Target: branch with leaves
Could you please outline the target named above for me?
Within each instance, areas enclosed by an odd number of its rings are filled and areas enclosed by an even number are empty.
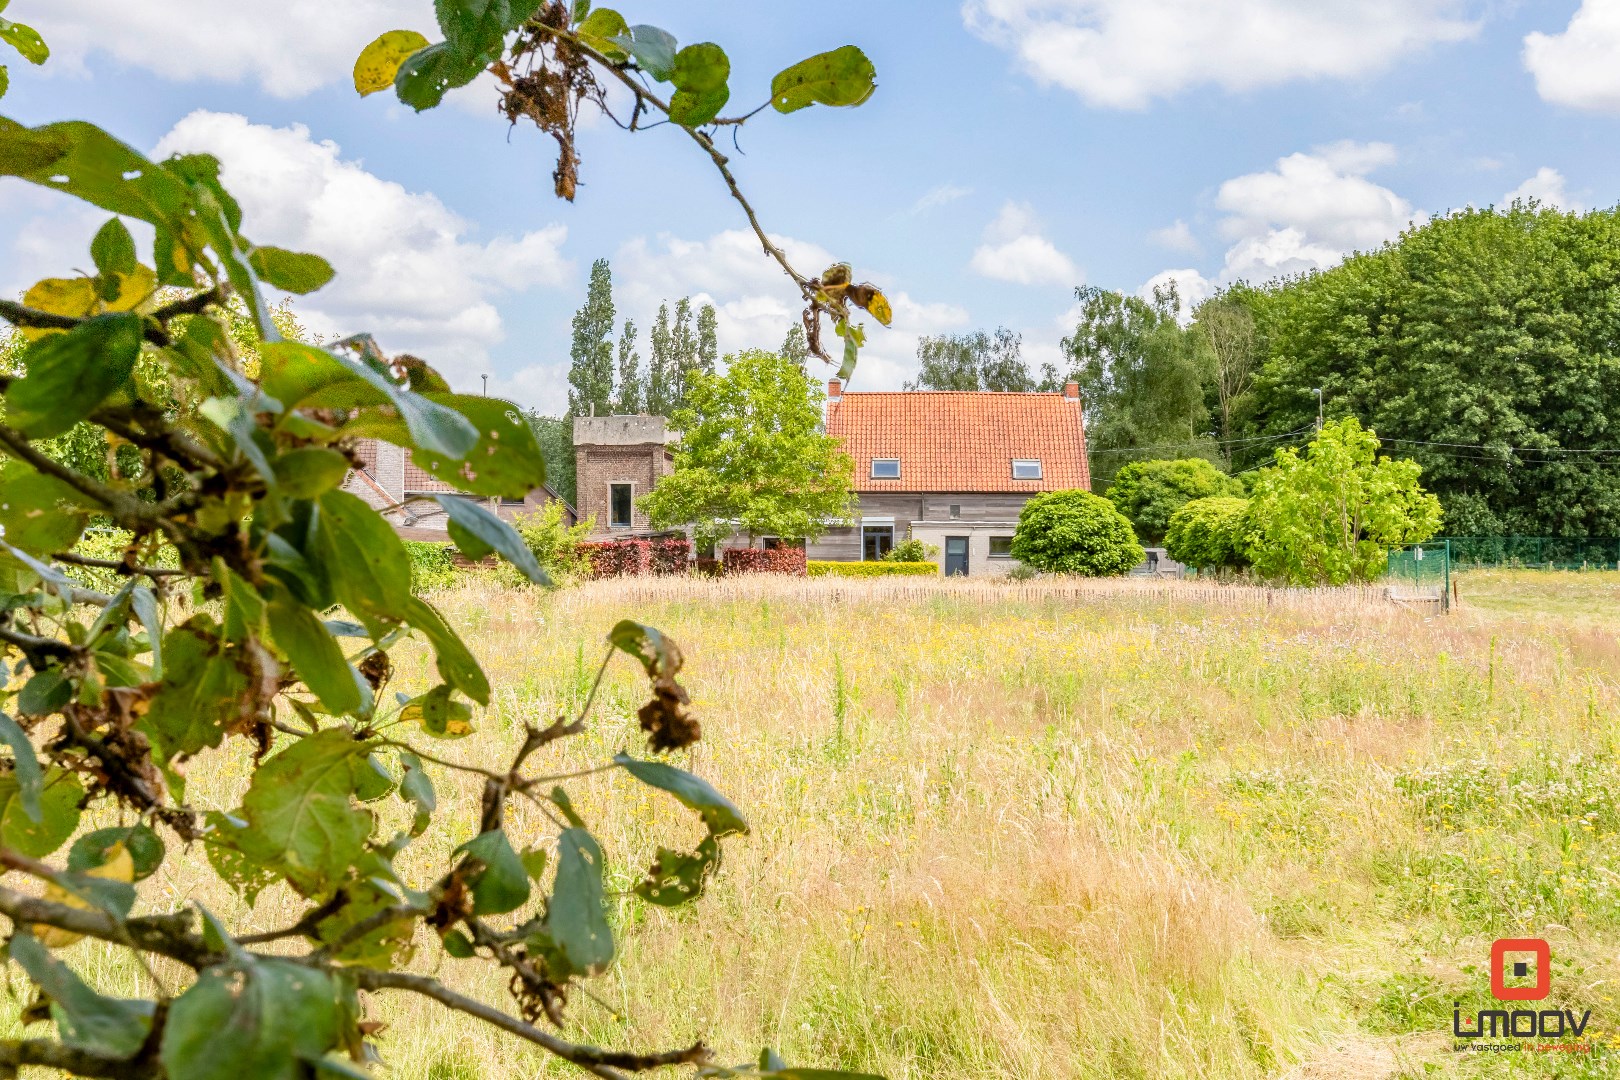
[[[655,25],[631,25],[616,9],[592,6],[590,0],[551,0],[536,9],[527,3],[475,3],[438,6],[443,41],[433,43],[415,31],[384,32],[361,52],[354,69],[355,88],[363,95],[393,88],[399,100],[419,111],[438,106],[448,90],[468,84],[488,70],[502,86],[501,110],[513,124],[525,117],[557,142],[560,154],[553,175],[556,196],[573,201],[580,180],[577,129],[582,108],[594,108],[630,133],[667,123],[680,128],[710,159],[764,250],[794,283],[805,302],[803,317],[809,353],[831,361],[822,343],[822,318],[827,315],[843,344],[840,378],[849,379],[865,340],[865,328],[852,320],[854,309],[864,310],[885,327],[893,320],[889,301],[875,285],[855,281],[850,264],[838,262],[813,278],[798,270],[765,230],[714,137],[729,128],[735,146],[739,129],[768,108],[786,115],[814,105],[849,108],[866,102],[876,89],[876,69],[859,47],[848,45],[796,62],[773,77],[768,99],[746,113],[727,118],[719,115],[731,98],[729,56],[712,41],[681,46],[674,35]],[[613,113],[603,79],[628,91],[632,104],[627,120]]]
[[[321,257],[251,243],[214,157],[190,154],[155,162],[87,122],[25,126],[0,117],[0,173],[78,198],[113,215],[90,244],[92,272],[41,281],[0,312],[28,342],[0,382],[0,854],[0,912],[11,924],[5,950],[36,990],[24,1021],[53,1023],[56,1037],[0,1039],[0,1078],[34,1065],[83,1076],[199,1080],[368,1075],[385,1050],[358,992],[413,994],[509,1033],[600,1077],[685,1065],[705,1076],[802,1076],[767,1051],[746,1067],[718,1067],[702,1042],[674,1049],[594,1048],[564,1037],[570,999],[620,953],[603,883],[610,858],[568,794],[571,781],[616,769],[684,804],[706,827],[696,848],[627,854],[648,869],[632,892],[643,903],[669,908],[695,903],[720,867],[725,844],[749,830],[742,812],[704,780],[660,758],[699,740],[675,643],[654,628],[625,620],[608,633],[597,686],[614,656],[630,656],[647,676],[647,701],[637,714],[648,745],[576,771],[547,762],[558,744],[587,730],[596,686],[576,714],[530,730],[508,764],[458,765],[430,748],[469,734],[492,688],[476,657],[441,613],[413,591],[405,545],[379,511],[343,489],[360,437],[387,440],[465,495],[438,495],[452,540],[472,560],[499,553],[537,584],[545,575],[516,532],[480,500],[523,497],[546,481],[532,428],[510,402],[456,393],[422,360],[387,356],[365,335],[322,348],[279,339],[262,291],[312,292],[333,276]],[[146,915],[141,887],[181,847],[247,901],[275,882],[297,895],[302,910],[279,930],[245,932],[199,906]],[[144,999],[115,999],[89,987],[63,951],[87,936],[124,948],[147,975]],[[505,1005],[477,1000],[408,967],[416,952],[479,960],[506,973],[513,999]],[[95,479],[50,456],[48,443],[83,424],[120,447],[120,468]],[[252,760],[239,805],[209,805],[187,789],[185,771],[235,754]],[[390,693],[391,651],[416,636],[433,652],[435,683],[419,694]],[[434,777],[449,769],[476,776],[484,787],[476,821],[442,821]],[[583,62],[574,23],[544,24],[548,10],[491,22]],[[433,829],[474,835],[421,879],[401,869],[400,855]],[[91,558],[75,550],[93,518],[130,533],[123,560]],[[515,843],[505,823],[514,800],[540,808],[556,831],[536,844]],[[82,587],[59,564],[112,569],[124,580],[110,595]],[[226,305],[242,304],[256,333],[251,364],[239,353]],[[151,226],[151,252],[140,253],[124,218]],[[439,4],[453,21],[501,4]],[[91,809],[122,823],[88,831],[80,826]],[[462,38],[433,54],[465,64]],[[385,829],[389,799],[409,825]]]

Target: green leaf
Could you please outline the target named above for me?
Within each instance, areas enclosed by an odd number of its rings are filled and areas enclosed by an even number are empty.
[[[614,40],[629,34],[629,28],[623,16],[616,10],[609,8],[596,8],[578,24],[577,33],[585,42],[614,62],[621,62],[628,59],[628,55]]]
[[[57,478],[37,472],[25,462],[14,458],[0,465],[0,490],[5,493],[0,502],[0,527],[7,542],[29,553],[43,557],[73,548],[87,522],[87,514],[78,506],[79,494]]]
[[[520,857],[526,872],[532,881],[538,881],[542,878],[549,861],[547,853],[544,848],[533,848],[521,853]]]
[[[406,620],[425,635],[434,646],[438,671],[445,681],[481,705],[488,705],[491,690],[486,675],[460,638],[430,604],[418,597],[408,597]]]
[[[47,949],[28,930],[20,930],[12,937],[9,948],[10,954],[51,1001],[62,1042],[73,1049],[120,1061],[131,1058],[143,1045],[150,1027],[154,1007],[152,1002],[105,997],[88,986],[70,967],[52,957]]]
[[[395,75],[394,86],[398,100],[419,112],[435,107],[441,103],[445,93],[450,89],[469,84],[483,69],[483,65],[469,65],[457,57],[448,42],[438,42],[417,51],[404,60]]]
[[[317,1059],[340,1044],[358,1010],[351,984],[316,969],[279,959],[244,959],[204,970],[193,986],[171,1004],[160,1045],[160,1059],[170,1080],[293,1080],[305,1074],[304,1059]]]
[[[477,915],[503,914],[515,910],[528,901],[530,894],[530,882],[525,867],[502,830],[496,829],[484,833],[457,849],[457,853],[464,853],[478,859],[485,867],[470,879],[473,894],[473,912]]]
[[[13,764],[12,773],[18,788],[19,804],[29,819],[36,824],[41,824],[43,819],[40,799],[43,788],[43,774],[35,751],[27,735],[9,715],[0,710],[0,740],[10,746],[13,752]]]
[[[239,716],[239,702],[249,685],[237,653],[209,632],[207,623],[194,619],[171,630],[163,641],[165,668],[162,684],[137,726],[152,738],[159,761],[165,763],[177,755],[187,755],[221,744],[226,727]]]
[[[453,51],[466,62],[486,65],[498,56],[502,49],[505,35],[523,25],[535,11],[535,4],[527,0],[435,0],[435,11],[440,27]]]
[[[810,57],[778,73],[772,80],[772,105],[781,113],[790,113],[817,103],[837,107],[858,106],[870,98],[876,87],[875,68],[864,52],[854,45],[847,45],[835,50]]]
[[[713,43],[700,43],[684,47],[676,54],[670,80],[677,89],[671,98],[669,115],[673,122],[689,127],[697,127],[714,119],[729,99],[730,61],[722,48]]]
[[[277,588],[271,593],[268,608],[268,621],[272,639],[288,658],[295,672],[327,709],[339,715],[347,715],[358,711],[362,704],[357,674],[347,661],[340,646],[320,618],[308,607],[300,603],[284,588]]]
[[[0,97],[4,97],[9,89],[9,73],[6,65],[0,65]]]
[[[126,275],[134,273],[137,263],[136,249],[130,232],[120,219],[115,217],[104,224],[94,237],[91,244],[91,255],[99,273],[104,276],[119,274]]]
[[[630,620],[621,620],[610,632],[607,639],[612,646],[638,660],[643,666],[649,678],[656,681],[665,678],[671,678],[679,672],[684,661],[677,645],[656,628]]]
[[[242,805],[250,827],[239,837],[245,852],[260,862],[282,866],[291,881],[307,895],[322,893],[337,882],[361,853],[375,823],[372,813],[356,805],[357,770],[369,767],[365,761],[370,749],[344,728],[330,728],[297,741],[268,760],[257,770]]]
[[[397,533],[373,508],[353,494],[334,489],[320,496],[317,547],[338,600],[358,617],[394,621],[408,619],[412,609],[410,558]]]
[[[49,58],[49,48],[36,30],[29,26],[0,18],[0,40],[9,43],[26,59],[34,65],[42,65]]]
[[[54,334],[35,343],[22,354],[26,375],[12,383],[6,394],[9,424],[31,438],[50,438],[67,432],[128,380],[140,352],[143,335],[141,317],[130,313],[117,313],[95,317],[62,334]]]
[[[318,255],[288,251],[280,248],[260,246],[253,249],[247,257],[253,269],[264,282],[278,289],[297,294],[306,294],[317,290],[327,284],[333,277],[335,272],[329,262]]]
[[[559,836],[558,868],[544,926],[547,934],[569,968],[561,974],[592,975],[604,970],[614,957],[614,943],[611,928],[606,917],[602,879],[603,857],[597,842],[586,829],[575,827],[563,831]]]
[[[456,456],[441,453],[420,439],[411,459],[424,471],[462,490],[481,496],[522,499],[545,483],[546,472],[544,459],[531,427],[518,407],[504,400],[473,395],[427,394],[428,403],[464,418],[477,433],[476,442]]]
[[[22,804],[20,786],[14,774],[0,774],[0,843],[31,858],[44,858],[59,849],[78,827],[81,812],[78,806],[84,795],[83,785],[75,774],[52,768],[46,771],[44,786],[40,799],[40,817],[36,821]]]
[[[442,935],[441,940],[446,952],[452,957],[460,959],[473,958],[476,954],[472,941],[462,932],[458,930],[452,930]]]
[[[430,776],[426,773],[421,761],[416,754],[401,750],[399,757],[404,770],[398,789],[401,798],[414,804],[416,811],[411,830],[411,836],[420,836],[425,830],[437,806],[435,790]]]
[[[630,27],[627,32],[610,39],[631,55],[645,72],[660,81],[669,81],[674,68],[677,42],[673,35],[658,27],[643,24]]]
[[[644,783],[674,795],[683,805],[698,812],[711,833],[717,836],[749,832],[748,823],[738,808],[704,779],[684,770],[659,762],[638,760],[620,752],[613,760]]]
[[[512,526],[480,503],[455,496],[437,495],[433,498],[444,508],[449,519],[448,531],[451,538],[468,558],[478,560],[495,551],[510,562],[531,581],[540,584],[551,584],[549,579],[530,550]]]
[[[353,71],[354,86],[360,95],[364,96],[392,87],[400,67],[408,57],[429,45],[428,39],[420,33],[410,30],[396,30],[383,33],[364,48],[356,60]]]
[[[163,674],[162,657],[162,624],[155,596],[150,588],[138,585],[131,593],[131,606],[147,633],[152,657],[151,671],[153,678],[161,679]]]
[[[711,833],[699,845],[695,853],[687,854],[660,847],[646,879],[634,886],[635,893],[650,902],[660,906],[673,907],[701,897],[707,879],[720,864],[721,854],[717,838]]]
[[[160,866],[166,854],[166,847],[158,834],[143,822],[131,826],[118,826],[99,829],[86,834],[75,841],[69,853],[67,867],[71,871],[81,874],[104,864],[107,850],[116,844],[122,843],[134,862],[134,881],[140,881],[152,875]]]
[[[341,484],[349,469],[349,462],[343,455],[329,448],[311,446],[293,449],[276,458],[271,464],[277,483],[285,494],[294,498],[313,499]]]
[[[72,687],[60,668],[53,667],[32,676],[19,693],[16,706],[23,716],[47,716],[65,705],[72,699]]]
[[[247,823],[217,811],[208,811],[204,818],[210,829],[203,841],[208,862],[218,876],[242,896],[251,907],[259,894],[276,880],[275,875],[266,867],[245,853],[243,847],[248,828]]]
[[[401,722],[418,724],[424,732],[437,738],[454,739],[465,737],[473,732],[470,706],[452,699],[452,687],[440,684],[423,695],[409,702],[401,712]]]

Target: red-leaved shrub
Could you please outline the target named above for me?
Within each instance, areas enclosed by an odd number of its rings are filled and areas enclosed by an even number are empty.
[[[653,546],[651,541],[640,539],[615,540],[581,543],[578,548],[589,560],[592,578],[639,576],[651,574],[653,566]]]
[[[807,559],[805,550],[801,548],[779,548],[770,550],[754,549],[726,549],[721,553],[725,574],[768,573],[802,576],[806,574]]]
[[[663,575],[672,574],[683,574],[688,572],[691,554],[691,542],[683,537],[659,538],[651,542],[652,570],[655,574]]]

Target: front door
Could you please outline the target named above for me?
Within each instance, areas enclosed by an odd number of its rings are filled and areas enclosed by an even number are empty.
[[[968,537],[947,537],[945,543],[945,560],[944,571],[946,576],[968,576],[969,570]]]

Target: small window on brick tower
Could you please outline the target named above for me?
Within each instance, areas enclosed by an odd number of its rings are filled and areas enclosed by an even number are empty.
[[[632,501],[633,485],[628,483],[615,483],[610,486],[610,527],[630,527],[632,523]]]

